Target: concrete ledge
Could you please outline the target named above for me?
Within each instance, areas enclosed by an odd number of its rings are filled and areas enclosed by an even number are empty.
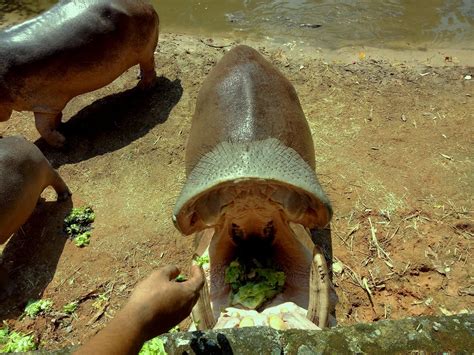
[[[257,328],[229,329],[214,331],[168,334],[163,336],[166,350],[170,354],[302,354],[329,353],[396,353],[412,351],[420,351],[437,352],[454,351],[458,353],[471,353],[474,348],[474,315],[469,314],[451,316],[410,318],[394,321],[381,321],[370,324],[359,324],[347,327],[338,327],[322,331],[310,331],[298,330],[278,331],[268,328]]]
[[[474,348],[474,314],[463,314],[453,316],[409,318],[395,321],[390,320],[367,324],[358,324],[353,326],[339,327],[321,331],[290,330],[286,331],[279,331],[264,327],[253,327],[238,329],[225,329],[217,331],[195,332],[166,334],[162,336],[167,354],[226,355],[234,354],[239,355],[273,355],[290,354],[304,355],[328,353],[335,354],[365,353],[370,354],[396,354],[412,352],[428,352],[432,353],[451,352],[458,354],[471,354]],[[68,348],[56,351],[39,350],[30,354],[70,354],[74,349]]]

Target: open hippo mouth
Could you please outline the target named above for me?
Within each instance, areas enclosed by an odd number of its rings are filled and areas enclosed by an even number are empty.
[[[330,309],[330,296],[331,288],[326,261],[321,251],[312,241],[310,231],[305,226],[325,226],[332,215],[329,203],[309,166],[289,148],[285,147],[283,156],[279,150],[279,142],[273,139],[240,147],[238,143],[224,158],[211,152],[200,161],[189,177],[177,203],[174,216],[175,225],[185,234],[196,233],[196,255],[208,257],[209,262],[202,265],[206,276],[206,284],[193,311],[193,319],[199,329],[222,328],[249,326],[270,326],[280,329],[296,328],[307,329],[316,329],[327,326]],[[235,276],[230,275],[232,267],[241,267],[240,281],[246,280],[245,292],[239,292]],[[232,150],[238,154],[243,150],[253,156],[253,160],[232,159]],[[298,174],[292,174],[287,157],[291,159]],[[232,165],[226,170],[225,161]],[[267,282],[262,287],[258,282]],[[209,163],[218,158],[219,162]],[[258,165],[258,175],[255,170]]]

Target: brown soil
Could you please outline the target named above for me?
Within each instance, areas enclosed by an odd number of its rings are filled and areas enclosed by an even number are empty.
[[[339,298],[337,318],[340,325],[446,312],[472,311],[474,288],[472,263],[473,213],[473,81],[463,79],[474,71],[462,59],[437,52],[387,54],[381,51],[369,50],[364,55],[354,48],[332,53],[300,47],[277,46],[262,42],[254,45],[283,72],[295,86],[313,133],[317,162],[317,173],[333,204],[332,236],[334,261],[340,261],[334,280]],[[101,329],[124,303],[136,283],[158,266],[174,262],[187,271],[193,253],[192,238],[181,237],[171,222],[171,211],[184,180],[184,150],[197,93],[205,76],[228,48],[214,48],[196,38],[164,34],[156,56],[157,72],[161,77],[155,89],[145,95],[135,89],[137,68],[130,70],[106,88],[76,98],[65,109],[63,130],[68,140],[68,146],[61,152],[47,147],[37,134],[31,112],[15,113],[9,121],[0,124],[0,135],[20,134],[37,143],[73,191],[73,203],[55,203],[53,190],[47,190],[29,222],[4,246],[3,259],[15,286],[14,295],[0,303],[0,315],[12,328],[35,333],[42,347],[54,349],[82,342]],[[97,215],[90,246],[79,249],[62,233],[62,220],[71,206],[92,205]],[[53,299],[55,313],[32,320],[19,318],[29,298]],[[62,306],[74,300],[81,302],[73,317],[59,314]],[[213,44],[228,44],[231,40],[221,39]],[[97,302],[101,294],[106,294],[107,301]]]

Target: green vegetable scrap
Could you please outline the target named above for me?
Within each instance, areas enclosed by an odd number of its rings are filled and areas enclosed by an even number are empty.
[[[67,314],[72,314],[77,310],[79,302],[77,301],[73,301],[63,306],[63,312]]]
[[[177,333],[181,331],[179,325],[174,326],[176,327],[171,328],[168,332],[169,333]]]
[[[91,233],[88,231],[87,231],[75,237],[74,240],[73,239],[75,245],[79,247],[83,247],[89,245],[90,243]]]
[[[249,263],[242,264],[238,259],[231,262],[225,272],[225,279],[226,283],[230,284],[232,291],[231,300],[231,304],[235,305],[239,304],[250,309],[256,309],[282,291],[285,283],[285,272],[277,271],[270,267],[262,267],[261,264],[254,260]]]
[[[83,207],[79,208],[73,208],[71,212],[64,220],[64,229],[68,236],[74,240],[75,245],[79,247],[83,247],[89,245],[91,235],[90,231],[92,227],[91,226],[95,219],[95,214],[91,207]]]
[[[24,313],[31,318],[34,318],[41,313],[46,313],[52,309],[53,303],[51,300],[41,300],[33,301],[35,300],[30,300],[27,304],[26,309],[25,307]]]
[[[139,355],[167,355],[167,352],[165,351],[164,344],[163,340],[159,337],[156,337],[146,342],[145,342],[142,348],[139,353]]]
[[[196,257],[195,261],[198,266],[202,267],[210,262],[209,257],[208,255],[203,255],[205,256],[200,256]]]
[[[175,282],[183,282],[187,280],[188,278],[184,275],[181,274],[177,276],[175,280],[177,281]]]
[[[34,335],[26,335],[22,333],[14,331],[10,332],[7,325],[4,322],[4,327],[0,329],[0,345],[2,346],[0,349],[0,353],[23,352],[35,350],[37,346],[34,340]]]
[[[9,329],[6,323],[4,321],[4,327],[0,329],[0,345],[1,345],[5,344],[8,340]]]

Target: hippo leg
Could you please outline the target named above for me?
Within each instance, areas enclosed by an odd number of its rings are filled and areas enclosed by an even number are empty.
[[[150,56],[146,57],[144,60],[140,61],[140,77],[141,79],[138,85],[139,88],[143,90],[149,89],[155,84],[157,76],[155,71],[154,52],[152,52]]]
[[[57,194],[57,200],[60,201],[64,201],[68,199],[72,194],[68,187],[58,173],[58,172],[51,168],[52,180],[51,185],[55,190]]]
[[[4,299],[12,295],[14,288],[12,283],[8,275],[8,272],[4,266],[0,264],[0,300]]]
[[[65,142],[65,137],[56,130],[60,122],[61,122],[62,114],[61,112],[57,113],[45,113],[35,112],[35,121],[36,127],[40,134],[46,141],[50,145],[58,148],[63,146]]]
[[[12,113],[12,109],[7,107],[1,107],[0,105],[0,122],[4,122],[8,120],[10,117]]]

